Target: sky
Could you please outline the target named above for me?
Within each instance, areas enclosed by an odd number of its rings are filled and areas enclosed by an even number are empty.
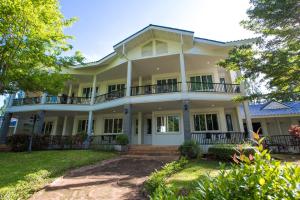
[[[194,36],[222,41],[230,41],[254,37],[254,34],[242,28],[239,23],[242,20],[247,18],[246,11],[249,6],[249,0],[60,0],[62,14],[67,18],[77,17],[78,21],[71,27],[65,30],[66,34],[74,36],[74,40],[70,41],[73,46],[73,51],[80,50],[85,57],[87,61],[95,61],[105,56],[113,51],[113,46],[130,35],[151,24],[166,26],[194,31]],[[4,97],[0,95],[0,106],[2,106]]]

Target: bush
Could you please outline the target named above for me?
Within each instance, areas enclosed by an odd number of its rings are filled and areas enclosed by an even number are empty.
[[[178,148],[180,149],[178,149],[181,155],[187,157],[191,159],[196,158],[197,158],[200,153],[200,149],[196,141],[194,140],[189,140],[191,141],[186,141]]]
[[[17,135],[13,135],[9,137],[8,138],[8,144],[11,146],[12,150],[12,151],[19,152],[23,151],[27,151],[28,148],[30,135],[22,134],[15,134]]]
[[[150,194],[154,194],[154,191],[156,194],[156,190],[161,184],[165,184],[167,178],[176,172],[182,169],[187,163],[188,162],[187,159],[183,158],[179,159],[181,160],[170,162],[172,163],[167,163],[161,170],[153,172],[145,183],[145,187],[146,191]]]
[[[116,136],[116,140],[117,144],[122,145],[127,145],[129,142],[128,136],[125,134],[121,134]]]
[[[215,145],[211,147],[210,146],[207,153],[217,159],[227,161],[231,161],[234,154],[238,153],[239,149],[243,151],[245,155],[249,156],[250,154],[254,155],[255,153],[255,149],[251,146],[248,144],[237,145],[225,144]]]

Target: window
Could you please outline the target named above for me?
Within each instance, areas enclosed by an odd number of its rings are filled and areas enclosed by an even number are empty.
[[[226,114],[226,118],[227,130],[229,131],[233,131],[233,129],[232,118],[230,114]]]
[[[204,91],[213,89],[213,86],[212,75],[205,75],[201,76],[196,76],[190,77],[191,86],[191,90],[194,91]]]
[[[158,116],[157,119],[157,132],[161,133],[168,132],[179,132],[179,116],[175,115],[171,115],[169,116]]]
[[[194,131],[204,131],[219,130],[218,120],[217,118],[217,114],[196,114],[193,116],[194,122]]]
[[[177,79],[175,78],[171,79],[167,79],[157,80],[157,93],[171,92],[175,92],[178,91],[177,88]]]
[[[88,127],[88,120],[79,120],[78,123],[78,127],[77,132],[80,133],[87,133]],[[94,130],[94,121],[93,119],[92,130]]]
[[[115,84],[113,85],[108,85],[108,93],[110,93],[116,91],[120,91],[124,89],[125,89],[125,84]]]
[[[88,88],[83,88],[82,93],[82,97],[86,97],[87,98],[92,96],[92,89],[94,88],[90,87],[86,87]],[[96,87],[96,94],[98,94],[98,87]]]
[[[153,43],[152,41],[146,44],[142,47],[141,52],[142,56],[152,56],[153,54]]]
[[[111,119],[105,119],[104,124],[104,133],[121,133],[122,131],[123,120],[118,118],[115,118]]]
[[[49,122],[45,122],[43,125],[42,133],[44,133],[46,135],[50,135],[51,134],[53,129],[53,124],[55,124],[51,121],[47,121]]]
[[[147,134],[152,134],[152,119],[147,119]]]
[[[168,53],[168,47],[166,42],[164,42],[156,40],[156,52],[157,54],[161,54]]]

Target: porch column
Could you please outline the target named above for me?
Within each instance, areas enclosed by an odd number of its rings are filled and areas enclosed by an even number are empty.
[[[188,100],[183,100],[182,108],[183,112],[183,126],[184,136],[184,140],[187,141],[192,139],[191,135],[190,124],[190,107],[189,109],[190,105],[188,104],[190,104]]]
[[[186,78],[186,73],[185,64],[183,51],[181,51],[180,54],[180,68],[181,80],[181,84],[182,92],[187,92],[188,90]]]
[[[277,118],[275,118],[276,124],[280,135],[283,135],[281,127],[280,122]]]
[[[45,104],[47,100],[47,93],[44,92],[42,95],[41,100],[41,104]]]
[[[72,95],[72,88],[73,86],[71,82],[69,85],[68,98],[67,103],[70,104],[71,102],[71,98],[70,98]]]
[[[62,132],[62,136],[68,135],[67,134],[67,129],[66,131],[67,127],[68,116],[65,116],[64,119]]]
[[[130,60],[128,60],[127,73],[127,79],[126,92],[126,96],[131,96],[131,84],[132,80],[131,82],[132,76],[132,61]]]
[[[247,127],[248,133],[248,137],[249,139],[253,139],[253,128],[250,114],[249,105],[248,101],[244,101],[243,104],[245,116]]]
[[[44,126],[45,111],[40,111],[37,113],[36,126],[34,133],[37,134],[42,134],[43,124]]]
[[[240,106],[237,106],[236,109],[237,116],[238,120],[239,130],[240,132],[244,132],[245,131],[243,123],[243,118],[242,120]]]
[[[142,88],[143,84],[142,83],[142,76],[139,76],[138,79],[138,87],[139,85],[138,93],[141,94],[142,92]]]
[[[8,98],[7,97],[8,101],[7,104],[7,108],[12,106],[13,105],[13,101],[15,98],[16,94],[10,94]]]
[[[6,112],[4,116],[1,128],[0,137],[1,135],[0,140],[0,144],[6,144],[7,140],[7,136],[9,129],[11,119],[13,114],[8,112]]]
[[[265,119],[262,119],[261,122],[261,128],[264,136],[268,136],[269,134],[268,133],[267,124]]]
[[[93,134],[93,112],[91,111],[89,111],[88,120],[88,125],[87,132],[88,136],[92,136]]]
[[[138,144],[142,144],[142,119],[143,121],[142,117],[142,113],[140,112],[138,112]]]
[[[96,89],[97,75],[93,75],[93,84],[92,88],[91,101],[90,103],[91,105],[94,104],[95,97],[96,93]]]
[[[184,43],[182,33],[181,35],[181,42],[180,57],[180,68],[181,80],[181,84],[182,92],[187,92],[188,90],[186,79],[186,74],[185,63],[184,56],[183,47]]]
[[[124,111],[123,128],[123,133],[127,135],[129,140],[129,144],[131,142],[132,128],[132,106],[130,104],[126,104],[125,106],[124,104]]]

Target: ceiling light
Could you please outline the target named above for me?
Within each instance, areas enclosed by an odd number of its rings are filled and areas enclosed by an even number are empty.
[[[158,71],[161,69],[158,67],[155,69]]]
[[[215,107],[214,103],[213,105],[212,103],[211,107]]]

